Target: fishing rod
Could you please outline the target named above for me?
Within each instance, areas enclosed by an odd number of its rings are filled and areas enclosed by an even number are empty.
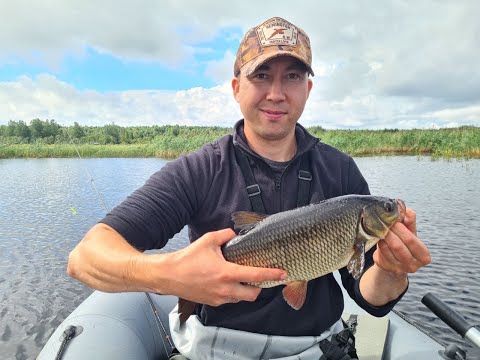
[[[149,293],[145,291],[145,294],[151,307],[156,320],[157,328],[161,336],[160,336],[165,351],[168,357],[174,348],[175,348],[158,313],[158,311]],[[106,213],[109,211],[107,207],[103,197],[96,187],[95,181],[88,170],[87,166],[86,166],[80,153],[67,128],[65,128],[65,131],[70,140],[71,144],[73,145],[78,157],[79,158],[84,169],[97,196],[101,203],[102,208],[104,209]],[[165,343],[165,339],[170,347],[170,353],[167,349],[167,345]]]
[[[428,293],[422,298],[421,302],[438,317],[451,328],[461,336],[480,349],[480,331],[473,325],[467,322],[465,318],[445,303],[432,293]],[[448,356],[448,350],[456,351],[456,348],[448,349],[448,346],[444,353],[444,355]],[[447,357],[448,359],[452,357]]]

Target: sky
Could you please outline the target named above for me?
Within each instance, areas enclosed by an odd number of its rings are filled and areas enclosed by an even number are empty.
[[[180,124],[187,125],[231,127],[242,115],[232,95],[231,82],[236,51],[243,35],[247,30],[273,16],[280,16],[300,27],[309,35],[313,54],[313,88],[300,121],[305,126],[321,126],[328,129],[438,128],[480,124],[480,0],[371,0],[228,1],[222,0],[94,0],[0,0],[0,125],[12,120],[53,119],[59,124],[102,125],[114,123],[121,126]]]

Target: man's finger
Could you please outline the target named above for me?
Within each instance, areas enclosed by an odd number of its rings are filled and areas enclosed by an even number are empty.
[[[391,229],[391,230],[384,240],[383,240],[397,260],[402,263],[406,263],[412,261],[414,257],[404,239],[409,238],[408,242],[412,242],[411,237],[415,237],[403,224],[397,223]]]
[[[415,235],[417,235],[416,222],[416,213],[412,209],[408,208],[406,210],[405,218],[403,222],[404,225]]]
[[[403,224],[397,223],[392,227],[391,232],[402,242],[403,246],[397,242],[393,243],[394,237],[390,237],[391,233],[385,239],[388,245],[398,259],[402,261],[406,260],[411,257],[419,261],[420,264],[426,265],[431,262],[430,254],[426,245],[419,239]]]
[[[377,258],[374,260],[380,261],[383,265],[388,265],[384,263],[389,263],[393,265],[397,266],[401,263],[398,260],[389,248],[387,244],[386,244],[384,240],[380,240],[377,244],[377,248],[378,254],[374,255]]]
[[[233,297],[228,297],[227,300],[228,303],[237,303],[241,300],[240,299]]]
[[[236,234],[232,229],[228,228],[216,231],[211,232],[210,235],[216,245],[220,246],[224,244],[232,239],[236,236]]]
[[[238,284],[232,291],[230,296],[228,297],[231,299],[237,299],[240,301],[247,301],[252,302],[256,300],[258,296],[262,289],[261,288],[249,285]],[[227,299],[227,302],[231,302],[231,301]]]
[[[236,281],[244,283],[254,283],[268,281],[279,281],[284,280],[287,276],[286,271],[282,269],[270,268],[265,268],[245,266],[232,263],[231,271],[232,277],[233,275]]]

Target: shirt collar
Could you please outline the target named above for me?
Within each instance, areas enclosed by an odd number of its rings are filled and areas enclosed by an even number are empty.
[[[313,148],[319,141],[319,139],[310,134],[303,126],[297,123],[295,129],[295,134],[297,142],[297,152],[292,160]],[[244,119],[240,119],[234,126],[233,138],[233,142],[234,146],[238,146],[249,153],[257,157],[261,157],[257,154],[249,147],[244,134]]]

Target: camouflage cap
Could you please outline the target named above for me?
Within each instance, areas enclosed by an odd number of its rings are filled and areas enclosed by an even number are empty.
[[[279,56],[291,56],[300,60],[306,65],[309,73],[313,76],[314,74],[311,67],[312,61],[312,56],[309,38],[303,30],[289,22],[279,17],[273,17],[247,31],[238,49],[234,66],[234,75],[238,76],[240,70],[247,76],[251,75],[258,67],[270,59]]]

